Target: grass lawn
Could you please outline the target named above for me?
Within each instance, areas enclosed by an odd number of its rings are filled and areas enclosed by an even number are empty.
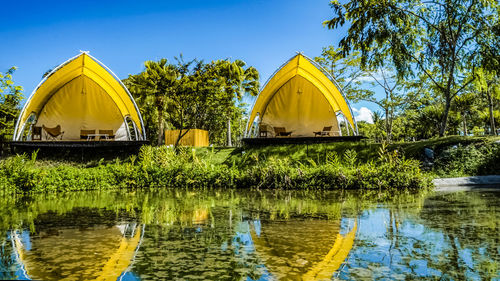
[[[224,147],[204,147],[195,149],[197,156],[209,160],[214,164],[221,163],[229,164],[233,163],[240,164],[242,160],[250,155],[258,156],[261,159],[266,159],[271,157],[278,158],[287,158],[293,161],[307,162],[311,160],[318,164],[324,162],[328,154],[334,152],[340,155],[344,155],[347,150],[352,150],[356,151],[358,160],[362,162],[370,161],[378,158],[380,149],[383,144],[364,141],[358,142],[344,142],[325,144],[314,144],[306,145],[302,144],[247,147],[230,148]],[[406,158],[421,160],[424,152],[424,148],[432,148],[438,156],[443,151],[454,146],[467,146],[472,144],[477,146],[494,144],[496,141],[500,141],[500,137],[475,137],[450,136],[446,137],[413,142],[401,142],[390,144],[388,150],[397,150],[404,154]]]

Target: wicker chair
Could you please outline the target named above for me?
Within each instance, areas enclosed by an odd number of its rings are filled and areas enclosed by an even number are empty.
[[[44,125],[42,125],[42,127],[45,132],[45,136],[47,140],[56,140],[59,138],[61,141],[64,134],[64,131],[61,131],[61,127],[62,126],[58,125],[55,127],[51,128],[47,127]]]

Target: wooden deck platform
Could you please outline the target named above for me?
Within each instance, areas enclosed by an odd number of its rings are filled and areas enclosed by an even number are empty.
[[[359,141],[367,137],[361,136],[335,136],[333,137],[286,137],[264,138],[243,138],[242,141],[245,145],[256,146],[274,145],[287,144],[309,144],[322,143],[345,142],[354,142]]]
[[[140,148],[141,146],[150,143],[147,141],[66,141],[16,141],[6,142],[13,148],[76,148],[136,148]]]
[[[43,158],[47,157],[50,158],[74,160],[88,160],[104,158],[108,159],[113,159],[117,157],[127,157],[128,155],[137,154],[142,146],[150,143],[147,141],[12,141],[3,143],[10,146],[10,154],[23,153],[30,153],[34,151],[38,151],[38,156]]]

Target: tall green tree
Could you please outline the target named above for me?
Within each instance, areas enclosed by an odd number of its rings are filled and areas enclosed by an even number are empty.
[[[466,74],[474,71],[481,59],[481,52],[482,44],[486,44],[484,38],[496,38],[490,22],[497,22],[498,14],[498,3],[494,0],[439,0],[435,1],[413,0],[388,0],[384,1],[372,0],[352,0],[344,4],[337,1],[331,1],[331,6],[334,12],[334,18],[324,23],[331,29],[348,25],[348,34],[342,38],[339,44],[345,54],[355,51],[361,51],[361,64],[366,65],[381,65],[387,60],[391,58],[399,77],[408,77],[418,73],[424,73],[432,85],[443,98],[444,109],[440,122],[439,136],[443,136],[447,128],[448,116],[453,99],[463,91],[475,79]]]
[[[341,49],[330,46],[323,49],[321,56],[315,57],[315,61],[317,62],[332,75],[339,84],[348,99],[355,102],[366,101],[373,103],[380,107],[384,112],[385,116],[383,124],[387,141],[391,141],[392,137],[393,122],[396,112],[400,106],[406,102],[403,92],[403,86],[402,79],[396,75],[394,68],[389,64],[362,65],[361,61],[362,59],[360,53],[356,51],[344,56]],[[375,93],[374,88],[383,89],[384,97],[378,98]]]
[[[185,82],[181,81],[180,88],[190,92],[194,95],[190,102],[171,108],[183,111],[189,110],[189,114],[185,115],[186,118],[175,118],[169,121],[177,128],[181,128],[185,129],[184,133],[179,135],[178,141],[191,128],[199,128],[208,130],[211,137],[216,140],[218,134],[224,134],[222,129],[225,128],[226,144],[230,146],[232,142],[231,121],[235,118],[234,114],[240,112],[236,104],[242,100],[243,95],[256,95],[258,92],[258,73],[256,69],[252,67],[247,67],[243,61],[239,60],[232,61],[228,60],[219,60],[208,63],[198,62],[187,77]],[[184,124],[180,124],[175,120],[184,120]],[[187,92],[181,95],[187,97]]]
[[[12,135],[15,124],[16,119],[19,114],[20,109],[19,108],[20,103],[23,97],[22,90],[24,89],[20,86],[16,86],[13,80],[13,75],[17,67],[12,67],[4,73],[0,73],[0,140],[3,140],[5,135]]]
[[[500,95],[500,78],[498,72],[490,70],[483,68],[479,68],[476,74],[476,80],[474,84],[476,90],[480,92],[482,96],[486,99],[488,107],[489,118],[490,134],[497,135],[495,120],[494,115],[494,108],[495,102],[498,102]]]
[[[457,112],[459,113],[462,120],[463,132],[463,133],[466,137],[468,134],[467,118],[471,115],[471,111],[475,109],[474,108],[476,97],[472,92],[467,92],[463,94],[455,97],[454,101],[454,105]]]
[[[235,106],[234,101],[241,102],[244,95],[257,96],[259,89],[259,72],[253,67],[246,67],[246,63],[241,60],[236,60],[232,62],[229,60],[219,60],[212,64],[217,70],[217,76],[221,84],[223,94],[225,94],[225,100],[228,105],[223,112],[227,119],[227,145],[232,146],[231,120],[233,115],[239,111]]]
[[[150,120],[157,119],[156,124],[152,130],[158,138],[157,143],[161,144],[163,140],[163,131],[165,127],[180,130],[176,142],[176,147],[182,138],[193,128],[209,130],[210,139],[215,140],[216,144],[221,144],[221,136],[225,135],[230,145],[231,139],[230,123],[235,123],[235,118],[241,118],[241,110],[237,105],[244,95],[256,95],[258,91],[258,71],[252,67],[247,67],[243,61],[239,60],[234,61],[222,60],[205,63],[201,61],[193,60],[186,63],[181,56],[176,59],[176,64],[170,64],[164,59],[157,62],[146,62],[146,67],[144,71],[136,75],[131,75],[124,81],[131,90],[132,94],[136,97],[147,126],[151,128]]]
[[[158,61],[145,61],[145,69],[142,73],[135,75],[130,75],[124,82],[129,89],[140,106],[141,114],[146,117],[146,124],[150,126],[147,132],[150,136],[156,131],[157,143],[159,146],[163,141],[163,136],[165,121],[165,114],[167,103],[170,97],[176,92],[179,81],[180,73],[178,68],[171,64],[165,59],[161,59]],[[150,122],[153,122],[151,116],[156,116],[156,130],[152,130]]]

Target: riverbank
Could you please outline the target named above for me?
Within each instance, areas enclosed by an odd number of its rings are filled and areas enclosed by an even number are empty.
[[[406,143],[398,143],[387,146],[378,143],[362,142],[352,142],[325,144],[230,148],[182,148],[177,153],[170,147],[143,147],[139,155],[123,156],[115,159],[100,155],[88,156],[92,158],[81,162],[80,155],[74,157],[70,155],[46,157],[37,155],[10,156],[0,161],[0,191],[4,193],[43,192],[55,192],[79,190],[98,190],[122,188],[147,188],[152,187],[167,188],[176,187],[240,188],[323,189],[390,189],[427,188],[433,185],[431,181],[436,178],[492,174],[500,174],[500,147],[499,138],[455,137],[449,137],[434,140]]]
[[[326,151],[323,160],[311,158],[304,160],[296,160],[291,157],[277,157],[255,153],[249,153],[235,149],[222,162],[221,151],[214,148],[202,151],[186,148],[176,151],[170,147],[156,147],[144,146],[138,156],[133,155],[125,159],[110,161],[101,160],[97,162],[77,163],[37,159],[37,154],[12,156],[0,162],[0,189],[5,193],[38,192],[54,192],[84,190],[97,190],[121,188],[226,188],[288,189],[396,189],[427,188],[431,186],[431,177],[420,170],[418,161],[404,158],[396,152],[383,149],[379,152],[379,158],[366,162],[359,159],[355,150],[350,149],[341,154],[334,151]],[[239,154],[238,160],[235,153]]]

